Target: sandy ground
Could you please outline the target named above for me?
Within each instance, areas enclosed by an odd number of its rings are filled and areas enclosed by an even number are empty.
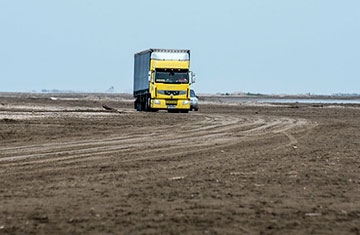
[[[186,114],[161,112],[153,113],[135,112],[130,97],[115,95],[64,95],[53,99],[48,95],[21,94],[7,95],[0,96],[0,234],[360,234],[360,106],[352,105],[345,106],[301,104],[273,105],[231,104],[200,101],[200,111]],[[117,111],[105,110],[103,104],[117,109]]]

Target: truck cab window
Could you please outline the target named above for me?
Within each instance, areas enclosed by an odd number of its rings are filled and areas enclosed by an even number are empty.
[[[162,83],[178,84],[179,83],[188,83],[188,73],[189,72],[180,70],[181,71],[173,71],[158,70],[155,74],[155,82]]]

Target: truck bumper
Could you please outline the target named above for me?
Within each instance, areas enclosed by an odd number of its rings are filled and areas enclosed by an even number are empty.
[[[165,110],[178,109],[185,110],[189,110],[190,108],[190,100],[174,100],[156,99],[152,99],[151,102],[151,107],[152,109]]]

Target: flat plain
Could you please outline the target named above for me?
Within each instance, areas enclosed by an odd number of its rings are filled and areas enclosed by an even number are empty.
[[[85,94],[65,94],[64,95],[30,94],[1,94],[0,102],[0,234],[360,234],[360,105],[302,104],[253,104],[217,102],[208,102],[200,97],[200,108],[198,112],[181,113],[155,112],[138,112],[133,109],[132,97],[125,95]]]

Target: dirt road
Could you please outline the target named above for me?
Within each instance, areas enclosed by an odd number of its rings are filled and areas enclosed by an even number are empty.
[[[325,105],[224,105],[203,103],[199,111],[186,114],[161,112],[154,113],[136,112],[128,97],[84,95],[54,97],[30,95],[7,96],[0,98],[0,234],[301,234],[360,234],[360,107],[356,105],[339,106]],[[115,108],[119,111],[104,110],[103,104]]]

